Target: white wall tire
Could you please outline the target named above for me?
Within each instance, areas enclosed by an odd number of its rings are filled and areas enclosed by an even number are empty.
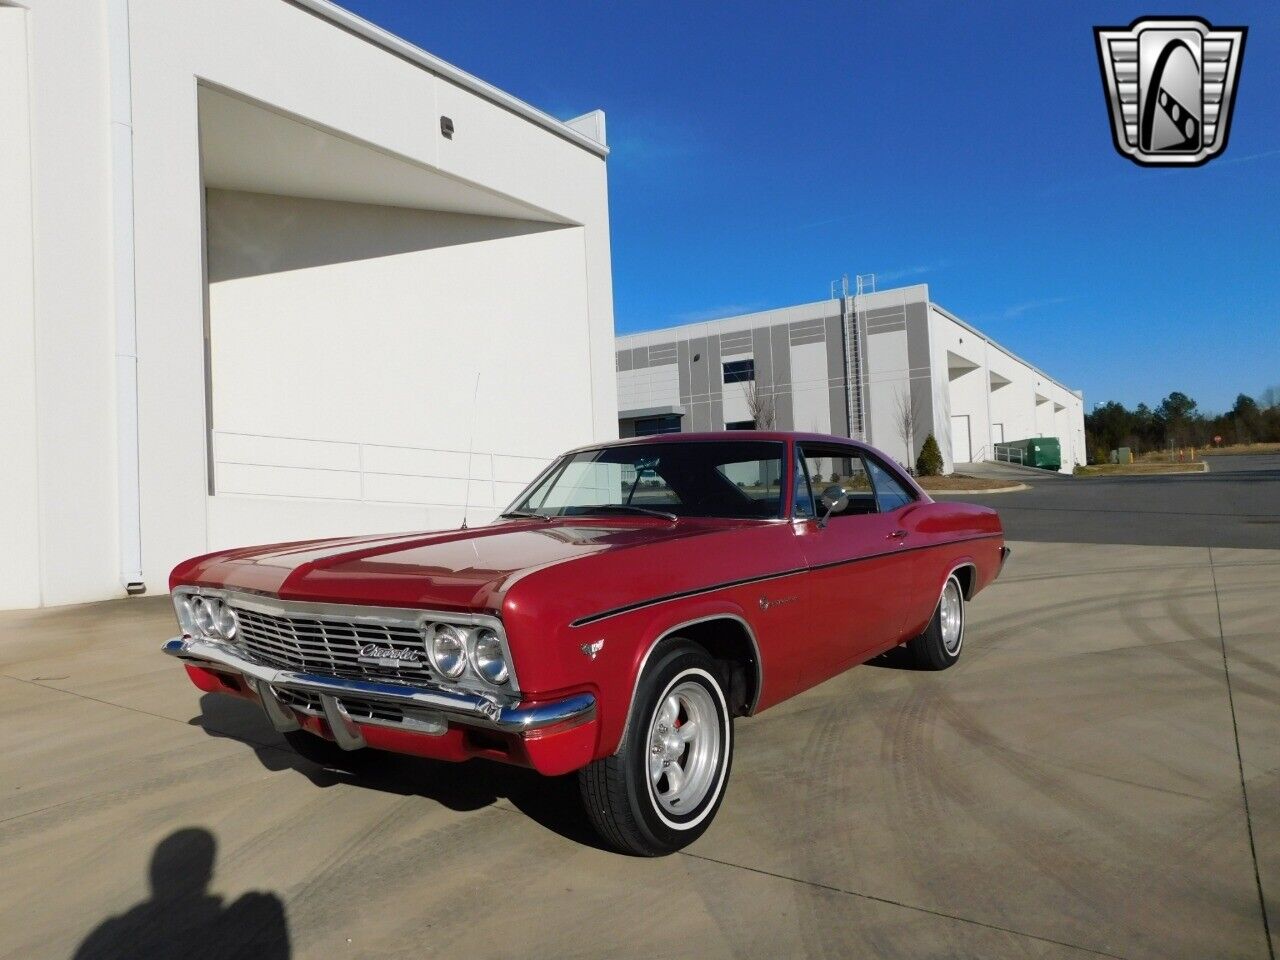
[[[656,657],[640,680],[624,740],[616,755],[594,762],[580,772],[580,786],[588,817],[606,844],[619,851],[644,856],[669,854],[692,842],[706,830],[722,802],[731,767],[733,746],[733,722],[727,704],[724,679],[719,665],[701,647],[675,640]]]
[[[922,669],[933,670],[947,669],[959,659],[963,648],[965,622],[964,591],[957,575],[953,572],[944,583],[934,615],[925,631],[919,636],[908,642],[907,646],[917,666]]]

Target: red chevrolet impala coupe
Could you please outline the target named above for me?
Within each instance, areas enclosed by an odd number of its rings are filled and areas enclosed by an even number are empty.
[[[757,713],[902,643],[922,669],[944,669],[959,659],[964,637],[964,604],[996,578],[1008,553],[997,513],[979,506],[935,502],[890,460],[869,446],[825,435],[730,432],[654,436],[577,449],[559,458],[492,524],[471,529],[300,542],[222,551],[182,563],[170,583],[182,634],[165,645],[200,689],[257,700],[274,726],[307,760],[349,771],[388,751],[456,761],[480,757],[531,767],[547,776],[578,772],[586,812],[606,844],[643,855],[668,854],[705,831],[723,798],[732,760],[734,718]]]

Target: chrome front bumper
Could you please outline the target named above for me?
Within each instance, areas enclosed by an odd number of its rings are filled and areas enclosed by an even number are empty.
[[[256,693],[275,728],[284,732],[300,728],[293,708],[281,702],[275,691],[295,691],[316,696],[338,745],[353,750],[365,745],[356,723],[380,722],[351,717],[341,701],[344,697],[395,706],[412,712],[416,719],[381,724],[431,734],[445,733],[447,721],[515,734],[586,722],[595,717],[595,696],[585,693],[535,705],[507,704],[482,695],[396,683],[318,675],[277,668],[227,644],[182,636],[165,642],[162,651],[192,665],[240,675]]]

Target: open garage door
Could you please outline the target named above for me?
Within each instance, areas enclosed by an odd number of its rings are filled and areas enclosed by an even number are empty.
[[[491,518],[560,450],[592,437],[590,336],[584,227],[217,89],[200,89],[207,251],[208,418],[211,431],[210,547],[358,531],[442,528],[459,525],[469,505],[471,523]]]

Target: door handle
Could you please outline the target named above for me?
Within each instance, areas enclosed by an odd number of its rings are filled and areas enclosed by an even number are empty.
[[[888,534],[887,539],[901,539],[908,536],[908,531],[904,529],[898,529]]]

